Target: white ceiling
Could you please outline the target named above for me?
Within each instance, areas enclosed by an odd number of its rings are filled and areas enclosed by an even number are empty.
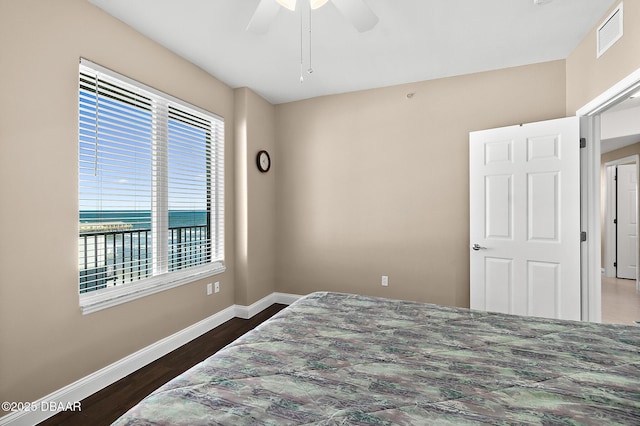
[[[300,10],[308,18],[308,7],[298,7],[296,13],[282,8],[266,34],[259,35],[245,30],[259,0],[88,0],[102,9],[233,87],[248,87],[274,104],[331,94],[381,87],[566,58],[592,28],[599,23],[615,0],[545,0],[539,5],[530,0],[364,0],[380,19],[372,31],[360,33],[342,16],[331,2],[313,12],[311,53],[313,73],[307,74],[309,50],[308,41],[303,42],[304,63],[301,67]],[[300,84],[301,68],[304,72],[305,82]],[[305,24],[304,36],[309,37]]]

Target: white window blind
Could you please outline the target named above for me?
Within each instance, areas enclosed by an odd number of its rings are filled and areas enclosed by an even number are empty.
[[[185,282],[200,274],[221,270],[224,262],[224,123],[221,118],[82,59],[79,74],[79,291],[87,306],[109,299],[117,292],[128,300],[132,297]]]

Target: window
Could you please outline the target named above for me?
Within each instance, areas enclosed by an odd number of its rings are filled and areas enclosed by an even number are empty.
[[[86,313],[179,285],[224,270],[223,163],[224,121],[218,117],[82,59],[79,74],[79,291],[82,310]]]

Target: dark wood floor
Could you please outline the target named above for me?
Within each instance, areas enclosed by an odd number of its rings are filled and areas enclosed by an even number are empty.
[[[83,400],[81,406],[82,412],[62,412],[41,423],[40,426],[61,425],[88,425],[97,426],[110,424],[147,395],[165,383],[213,354],[223,347],[283,309],[285,305],[275,304],[248,320],[235,318],[227,322],[148,365]]]

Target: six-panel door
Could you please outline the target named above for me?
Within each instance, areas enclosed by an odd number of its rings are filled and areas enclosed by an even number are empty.
[[[470,132],[470,232],[471,308],[523,315],[580,320],[580,227],[579,122],[577,117],[567,118],[474,132]]]

